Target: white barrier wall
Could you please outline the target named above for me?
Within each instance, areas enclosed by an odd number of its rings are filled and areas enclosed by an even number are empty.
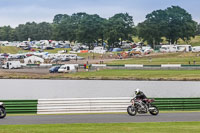
[[[161,67],[166,68],[180,68],[181,66],[181,64],[162,64]]]
[[[92,64],[92,67],[106,67],[108,65],[104,64]]]
[[[142,69],[143,65],[137,64],[125,64],[125,67],[133,67],[137,68],[141,67]]]
[[[53,99],[39,99],[38,102],[37,110],[37,114],[53,114],[72,113],[92,113],[111,112],[126,112],[128,105],[132,104],[130,102],[131,97],[127,97],[121,98],[117,97],[119,98],[79,98]]]

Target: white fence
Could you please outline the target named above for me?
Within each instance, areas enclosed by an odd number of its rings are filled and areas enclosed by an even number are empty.
[[[37,110],[37,114],[53,114],[72,113],[94,113],[113,112],[126,112],[127,106],[130,105],[130,101],[131,97],[125,97],[121,98],[75,98],[57,99],[39,99],[38,102]]]

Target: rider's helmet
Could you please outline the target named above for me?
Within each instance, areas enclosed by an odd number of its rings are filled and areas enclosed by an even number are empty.
[[[135,91],[136,96],[138,94],[139,94],[140,91],[138,87]]]

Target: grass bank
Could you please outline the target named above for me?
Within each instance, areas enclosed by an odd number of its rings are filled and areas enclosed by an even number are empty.
[[[192,36],[191,39],[188,43],[189,44],[193,46],[200,46],[200,36],[198,35],[193,38]],[[142,42],[142,40],[135,36],[134,35],[133,40],[136,42]],[[178,42],[178,44],[188,44],[186,42],[181,39],[179,39]],[[163,43],[166,44],[168,43],[166,39],[167,38],[161,38],[163,39]],[[147,44],[147,42],[144,43]]]
[[[94,72],[83,72],[72,74],[66,74],[62,76],[67,77],[81,78],[84,79],[84,78],[93,79],[118,79],[131,80],[129,79],[136,80],[200,80],[200,70],[130,70],[126,69],[112,70],[104,69],[106,70],[102,70]]]
[[[55,124],[27,125],[1,125],[0,128],[0,132],[3,133],[30,133],[53,133],[57,132],[61,133],[80,133],[84,132],[91,133],[131,133],[161,133],[159,132],[166,133],[199,133],[200,131],[200,122],[162,122],[160,123],[112,123],[106,124],[108,123],[94,124]]]
[[[23,53],[26,51],[24,50],[23,50],[17,47],[11,46],[0,46],[0,53],[8,53],[12,54]]]
[[[105,69],[105,70],[96,71],[90,72],[81,72],[70,74],[44,74],[29,73],[9,72],[0,72],[0,78],[5,79],[31,79],[82,79],[91,80],[95,79],[100,80],[178,80],[176,81],[181,80],[187,81],[186,80],[192,81],[192,80],[196,81],[200,81],[200,70],[134,70],[122,69],[116,70],[118,69],[112,70]]]
[[[6,53],[15,54],[19,53],[32,52],[29,50],[24,50],[20,48],[12,46],[0,46],[0,53]],[[68,52],[68,54],[71,49],[69,48],[56,48],[54,49],[48,50],[44,50],[45,52],[52,53],[58,53],[58,51],[67,50]],[[37,49],[33,48],[37,51],[41,49]]]
[[[137,57],[129,59],[117,60],[110,62],[106,63],[111,65],[128,64],[137,64],[152,65],[169,64],[184,64],[188,65],[189,63],[189,61],[192,65],[195,60],[195,63],[199,65],[200,63],[200,54],[198,53],[170,53],[166,54],[159,53],[161,54],[156,54],[142,57]]]

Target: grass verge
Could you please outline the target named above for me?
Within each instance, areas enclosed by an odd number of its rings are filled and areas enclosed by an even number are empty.
[[[200,64],[200,57],[199,53],[193,53],[189,52],[191,53],[162,53],[150,55],[142,57],[138,57],[127,59],[121,60],[117,60],[110,62],[106,63],[112,65],[130,64],[136,64],[153,65],[170,64],[183,64],[188,65],[190,61],[191,66],[195,60],[195,64]]]
[[[200,70],[140,70],[116,69],[113,70],[107,69],[103,70],[90,72],[82,72],[67,74],[42,74],[30,73],[10,72],[0,72],[0,78],[3,79],[70,79],[77,80],[81,79],[90,80],[169,80],[169,81],[173,80],[180,81],[178,80],[185,81],[199,81],[200,79]]]
[[[31,125],[1,125],[0,128],[0,132],[3,133],[53,133],[57,132],[64,133],[92,133],[132,133],[162,133],[170,133],[168,132],[175,133],[199,133],[200,131],[200,122],[163,122],[159,123],[108,123],[103,123],[99,124],[95,123],[91,124],[51,124]]]

